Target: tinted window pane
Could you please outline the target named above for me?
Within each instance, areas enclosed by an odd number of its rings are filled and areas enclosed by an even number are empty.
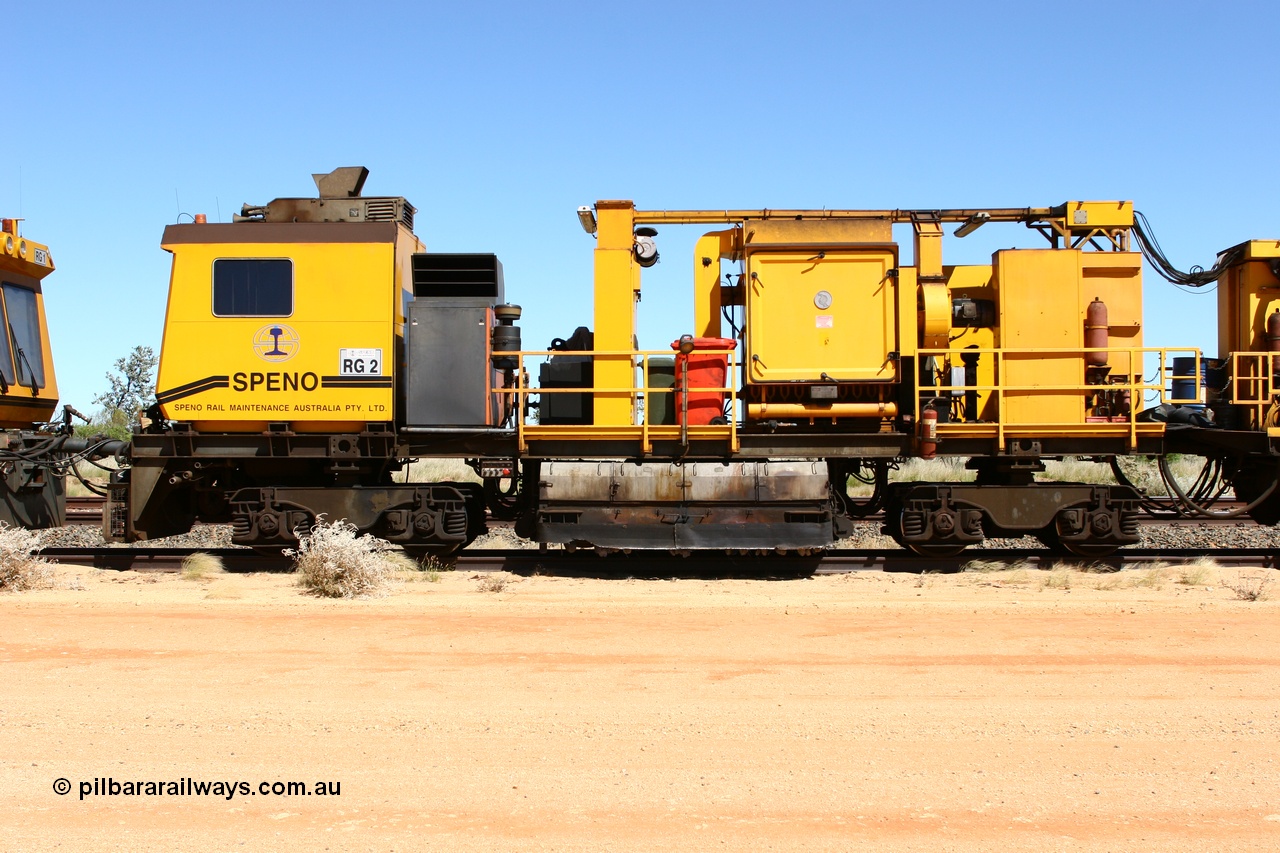
[[[15,383],[15,376],[9,332],[6,329],[0,336],[0,373],[7,384],[11,385]],[[4,290],[14,286],[5,282]]]
[[[216,316],[290,316],[293,310],[292,262],[287,259],[221,259],[213,262],[213,311]]]
[[[38,388],[45,387],[43,356],[35,292],[5,282],[3,289],[18,384]]]

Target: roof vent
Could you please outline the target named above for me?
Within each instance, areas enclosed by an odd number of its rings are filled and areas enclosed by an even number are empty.
[[[360,196],[365,182],[369,174],[369,170],[365,167],[359,166],[339,167],[328,174],[313,174],[312,176],[317,186],[320,198],[352,198]]]

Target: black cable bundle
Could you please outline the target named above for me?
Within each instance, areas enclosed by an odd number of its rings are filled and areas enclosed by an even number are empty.
[[[1149,222],[1143,213],[1136,210],[1133,231],[1143,255],[1163,278],[1177,285],[1198,288],[1215,282],[1229,266],[1239,261],[1243,253],[1243,247],[1234,247],[1221,254],[1214,265],[1207,270],[1197,265],[1187,272],[1183,272],[1175,268],[1165,255],[1158,241],[1152,232]]]

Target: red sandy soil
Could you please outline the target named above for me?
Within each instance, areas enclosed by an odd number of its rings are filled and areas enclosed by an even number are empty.
[[[288,575],[219,575],[198,579],[60,568],[57,589],[0,595],[0,849],[21,851],[470,850],[1274,851],[1280,845],[1280,603],[1239,601],[1221,584],[1237,579],[1235,570],[1215,570],[1185,586],[1174,569],[1160,575],[1012,572],[919,577],[873,573],[781,581],[514,579],[499,593],[481,591],[482,578],[461,572],[406,583],[386,599],[330,602],[302,594]],[[200,781],[341,783],[340,796],[79,796],[80,782],[188,779]],[[59,777],[72,783],[65,797],[52,790]]]

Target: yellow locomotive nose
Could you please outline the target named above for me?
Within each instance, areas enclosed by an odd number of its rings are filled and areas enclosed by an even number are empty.
[[[0,522],[34,529],[60,525],[65,518],[63,446],[70,430],[47,429],[57,407],[58,393],[43,301],[43,282],[55,267],[49,247],[21,235],[18,218],[0,219],[0,430]]]
[[[51,419],[58,397],[43,302],[42,282],[55,268],[48,246],[25,238],[19,232],[19,219],[6,218],[0,221],[0,312],[8,333],[0,335],[0,426],[6,429],[23,428]]]

